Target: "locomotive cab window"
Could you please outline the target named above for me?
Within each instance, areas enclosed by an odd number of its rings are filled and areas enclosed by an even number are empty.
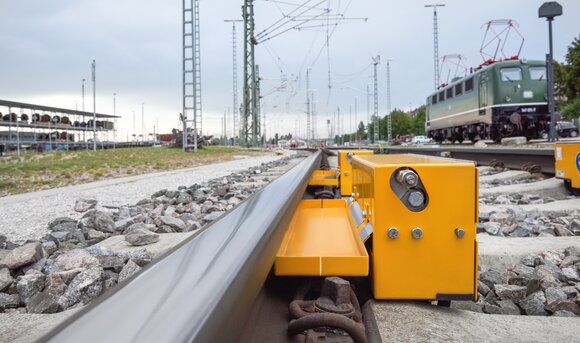
[[[473,90],[473,78],[471,78],[465,81],[465,91],[466,93]]]
[[[463,92],[463,85],[464,84],[460,83],[455,86],[455,92],[456,96],[458,96],[462,94]]]
[[[431,102],[432,104],[436,104],[437,102],[437,94],[433,95],[431,98]]]
[[[546,80],[546,67],[542,66],[539,66],[535,67],[531,67],[529,68],[530,78],[531,80],[535,80],[539,81]]]
[[[439,102],[441,102],[445,100],[445,95],[444,91],[440,91],[442,92],[439,92],[438,97]]]
[[[453,87],[450,88],[446,90],[446,95],[447,99],[453,98]]]
[[[507,68],[502,68],[500,69],[501,79],[503,81],[521,81],[522,79],[522,72],[521,68],[517,67],[511,67]]]

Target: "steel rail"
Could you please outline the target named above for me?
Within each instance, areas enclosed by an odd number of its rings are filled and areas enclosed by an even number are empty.
[[[130,279],[126,284],[101,297],[94,303],[81,310],[40,339],[41,342],[231,342],[237,341],[253,304],[270,270],[283,237],[284,229],[288,224],[306,187],[311,173],[319,164],[321,152],[312,155],[198,234],[182,243],[162,258],[152,263]]]
[[[384,153],[394,154],[395,153],[415,153],[427,155],[448,157],[458,159],[471,160],[476,161],[478,165],[489,165],[495,163],[500,163],[505,167],[511,169],[525,169],[535,165],[540,168],[542,173],[554,175],[555,171],[555,166],[554,153],[553,149],[531,148],[493,148],[491,147],[481,148],[441,147],[388,147],[383,149]]]
[[[327,147],[328,151],[336,150],[369,149],[388,154],[403,154],[410,153],[427,155],[448,157],[457,159],[470,160],[474,161],[479,165],[484,165],[499,164],[510,169],[526,169],[535,166],[540,169],[542,173],[550,175],[555,175],[555,162],[553,149],[535,148],[498,148],[488,147],[484,148],[468,147],[434,146],[412,147],[393,147],[379,148],[371,146],[361,146],[359,147]]]

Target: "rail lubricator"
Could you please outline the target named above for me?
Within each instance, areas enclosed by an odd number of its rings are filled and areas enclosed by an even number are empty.
[[[477,296],[477,252],[476,231],[478,196],[478,174],[473,162],[417,155],[375,155],[352,151],[339,151],[340,171],[340,186],[352,185],[351,197],[339,199],[303,199],[295,212],[278,253],[274,269],[277,276],[371,276],[374,298],[383,299],[475,300]],[[346,187],[342,194],[350,192]]]

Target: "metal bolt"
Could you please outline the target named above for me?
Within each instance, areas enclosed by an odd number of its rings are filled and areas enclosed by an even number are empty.
[[[366,211],[363,210],[362,212],[362,216],[364,217],[368,216],[367,215]]]
[[[412,237],[415,239],[420,239],[422,237],[423,233],[422,229],[416,227],[411,230]]]
[[[423,205],[425,200],[425,196],[422,191],[418,190],[417,190],[410,192],[410,193],[408,197],[408,201],[411,206],[417,208]]]
[[[413,171],[408,169],[404,169],[399,171],[396,176],[396,180],[400,183],[409,187],[413,187],[417,185],[418,184],[419,178],[417,174]]]
[[[345,171],[344,174],[346,176],[350,175],[349,174],[348,171]]]
[[[462,228],[456,228],[455,231],[456,236],[459,238],[463,238],[465,235],[465,230]]]
[[[391,239],[394,239],[398,237],[399,233],[398,229],[393,227],[392,227],[387,230],[388,237]]]

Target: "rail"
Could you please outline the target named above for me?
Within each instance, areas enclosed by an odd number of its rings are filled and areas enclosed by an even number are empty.
[[[490,147],[482,148],[439,147],[388,147],[383,149],[384,153],[415,153],[434,156],[439,156],[476,161],[478,165],[483,165],[500,166],[511,169],[519,169],[534,172],[540,172],[553,175],[555,173],[554,166],[555,162],[553,149],[529,148],[494,148]]]
[[[287,226],[307,185],[310,174],[319,164],[321,153],[316,152],[214,223],[181,244],[133,277],[124,285],[103,296],[59,325],[39,341],[44,342],[226,342],[236,341],[247,320],[250,309],[268,275]]]

